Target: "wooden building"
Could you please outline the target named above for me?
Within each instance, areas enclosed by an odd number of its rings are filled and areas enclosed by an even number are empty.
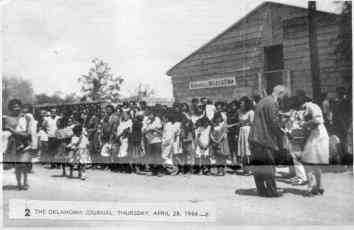
[[[182,102],[189,101],[195,97],[206,97],[216,100],[233,100],[245,95],[251,96],[256,93],[269,92],[276,84],[286,84],[292,92],[298,89],[304,89],[309,96],[314,96],[314,87],[313,80],[316,76],[315,83],[322,92],[335,93],[336,87],[351,84],[352,64],[345,60],[338,60],[335,54],[336,43],[339,32],[338,20],[340,16],[336,14],[312,10],[305,8],[270,2],[264,2],[219,35],[172,67],[166,74],[171,77],[173,86],[173,94],[176,101]]]

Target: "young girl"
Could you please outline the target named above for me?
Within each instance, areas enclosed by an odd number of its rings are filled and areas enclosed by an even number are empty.
[[[117,137],[119,145],[118,156],[118,161],[121,166],[121,170],[124,172],[130,172],[130,170],[128,164],[128,148],[129,144],[128,139],[132,131],[132,121],[130,117],[129,112],[125,111],[123,111],[121,115],[121,119],[119,124],[117,128]]]
[[[216,160],[217,170],[217,175],[220,176],[224,176],[225,174],[226,159],[230,154],[229,144],[227,138],[227,125],[223,118],[222,114],[219,112],[217,112],[214,117],[213,121],[213,125],[210,136],[212,141],[212,151],[214,155]]]
[[[195,153],[194,148],[194,140],[195,138],[194,125],[191,119],[191,115],[188,104],[184,103],[183,105],[182,103],[182,121],[181,132],[182,142],[183,154],[184,164],[183,173],[188,173],[188,172],[192,173],[192,169],[191,165],[193,165],[194,161],[194,157]]]
[[[252,101],[247,97],[242,97],[240,100],[240,108],[238,112],[240,128],[239,130],[238,141],[238,152],[237,150],[238,159],[241,169],[245,175],[250,175],[249,170],[245,169],[245,165],[248,165],[250,162],[250,154],[251,156],[250,149],[248,139],[250,131],[250,128],[253,122],[254,116],[254,112],[252,109]]]
[[[71,127],[66,125],[63,120],[64,119],[60,118],[57,121],[57,126],[58,128],[55,133],[55,136],[58,142],[58,146],[56,150],[56,154],[54,158],[56,162],[60,164],[62,168],[62,176],[66,176],[66,169],[68,158],[68,152],[66,151],[66,147],[70,142],[72,135],[73,137],[73,132]]]
[[[138,174],[142,171],[143,167],[142,161],[145,154],[143,144],[142,135],[143,115],[142,113],[137,113],[132,122],[132,132],[130,136],[129,137],[129,149],[131,162],[133,171]]]
[[[210,162],[210,138],[211,126],[209,121],[207,117],[204,117],[197,122],[196,137],[196,157],[195,159],[196,171],[205,175],[210,175],[210,167],[211,169]]]
[[[180,111],[178,111],[173,114],[174,116],[174,121],[173,126],[174,124],[175,133],[173,143],[173,162],[178,168],[177,173],[183,173],[184,171],[184,164],[185,166],[187,160],[185,155],[183,151],[183,146],[182,127],[182,115]]]
[[[169,111],[163,116],[164,126],[163,124],[162,138],[162,142],[161,146],[162,150],[162,157],[165,168],[168,172],[169,173],[175,175],[178,171],[174,166],[173,162],[174,148],[176,138],[178,131],[178,130],[174,123],[175,121],[175,115],[173,111]]]
[[[39,152],[40,162],[43,164],[48,163],[48,159],[46,159],[46,157],[48,150],[48,135],[45,130],[47,129],[45,127],[42,122],[42,124],[39,124],[38,138],[39,146]]]
[[[67,147],[68,148],[72,151],[70,155],[72,155],[71,160],[70,158],[69,163],[71,163],[70,168],[70,177],[74,176],[73,175],[73,168],[76,164],[77,165],[78,169],[78,178],[80,178],[83,180],[87,179],[85,172],[85,164],[89,164],[91,162],[88,149],[89,145],[89,143],[88,139],[83,133],[83,127],[80,125],[78,125],[73,128],[73,136],[70,143]]]
[[[162,130],[162,124],[161,119],[156,115],[160,112],[156,108],[156,111],[147,111],[146,114],[146,118],[143,123],[143,126],[142,131],[146,141],[146,152],[148,156],[149,160],[150,167],[152,174],[158,176],[162,176],[161,171],[162,171],[161,162],[161,151],[162,133],[161,128]]]

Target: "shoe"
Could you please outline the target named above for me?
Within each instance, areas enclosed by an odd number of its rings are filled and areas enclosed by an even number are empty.
[[[318,188],[318,193],[321,195],[325,194],[324,193],[324,189],[320,188],[319,190]]]
[[[318,188],[314,188],[312,189],[311,189],[310,193],[312,193],[314,195],[318,195],[319,193],[319,189]]]
[[[311,192],[313,191],[305,191],[304,196],[307,197],[312,197],[316,195]]]
[[[27,185],[25,185],[21,188],[24,190],[28,190],[29,189],[29,185],[25,184]]]

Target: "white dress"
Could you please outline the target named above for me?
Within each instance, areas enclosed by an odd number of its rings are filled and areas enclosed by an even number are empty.
[[[183,153],[182,143],[181,136],[181,126],[182,126],[181,122],[176,122],[174,123],[175,129],[175,137],[173,143],[173,154],[179,154]]]
[[[319,106],[311,102],[308,102],[304,104],[305,110],[305,116],[311,116],[313,120],[319,124],[314,128],[312,129],[310,134],[306,141],[305,147],[301,157],[301,161],[305,163],[316,164],[329,164],[329,137],[326,129],[324,125],[324,121],[322,112]]]
[[[123,158],[128,156],[128,147],[129,145],[128,140],[128,136],[124,135],[120,137],[120,142],[121,144],[119,148],[118,155],[117,157],[119,158]],[[126,121],[121,121],[118,127],[117,128],[117,136],[121,135],[124,131],[128,129],[130,133],[132,129],[132,121],[133,120],[129,119]]]
[[[173,158],[172,160],[173,152],[174,142],[177,131],[176,126],[170,122],[168,122],[164,124],[162,138],[162,158],[164,162],[164,164],[167,164],[172,165],[173,163]]]
[[[203,156],[209,156],[210,154],[210,148],[209,146],[210,142],[210,138],[211,126],[206,126],[208,127],[199,127],[196,131],[197,140],[196,147],[196,157],[199,158]]]
[[[239,135],[237,145],[238,149],[237,154],[239,157],[249,156],[251,155],[250,150],[248,139],[250,131],[250,125],[245,125],[239,128]],[[255,111],[251,110],[245,113],[239,113],[239,120],[242,121],[247,121],[251,123],[253,122],[254,116],[254,112]]]

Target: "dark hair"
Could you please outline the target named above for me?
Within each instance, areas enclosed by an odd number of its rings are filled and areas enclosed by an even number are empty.
[[[257,94],[253,96],[253,101],[254,99],[255,103],[257,103],[262,99],[261,95]]]
[[[21,100],[17,99],[11,99],[8,103],[8,109],[11,110],[13,109],[14,105],[20,105],[18,106],[22,108],[22,104]]]
[[[222,119],[220,120],[224,121],[222,114],[220,112],[216,112],[214,115],[213,120],[212,119],[213,123],[216,123],[217,119]]]
[[[216,102],[215,103],[215,107],[222,106],[223,106],[224,103],[222,101],[218,101]]]
[[[105,106],[106,109],[111,108],[113,112],[114,110],[115,112],[115,109],[113,105],[109,104]]]
[[[74,125],[73,131],[74,135],[79,136],[81,135],[83,127],[80,125],[76,125],[75,127]]]
[[[190,110],[189,105],[186,103],[182,103],[181,107],[183,111],[183,107],[185,107],[187,111],[185,112],[189,112]]]
[[[248,111],[252,110],[253,107],[252,102],[249,97],[245,96],[243,96],[240,100],[239,99],[240,105],[243,101],[245,105],[245,110]]]
[[[199,103],[199,99],[198,98],[194,98],[191,100],[192,104]]]
[[[206,126],[210,124],[210,123],[209,119],[205,116],[204,116],[196,122],[196,126],[198,127],[202,126]]]
[[[290,101],[291,101],[291,108],[295,109],[299,109],[301,105],[305,104],[304,103],[312,101],[311,98],[310,98],[306,96],[293,96]]]
[[[58,129],[62,129],[66,126],[66,122],[65,122],[64,118],[59,118],[57,121],[57,127]]]

